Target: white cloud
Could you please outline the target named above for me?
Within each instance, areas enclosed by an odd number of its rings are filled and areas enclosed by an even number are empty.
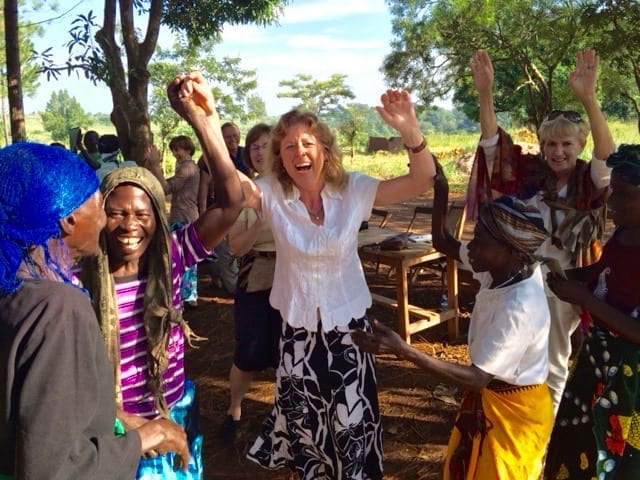
[[[386,41],[381,40],[371,39],[355,40],[344,38],[340,38],[324,35],[295,35],[288,38],[287,43],[288,47],[296,48],[329,50],[332,49],[347,49],[351,50],[372,49],[378,49],[387,47]]]
[[[292,24],[314,22],[332,20],[353,15],[372,14],[377,14],[386,12],[387,8],[383,0],[320,0],[301,3],[294,3],[284,8],[284,12],[280,20],[280,24]]]

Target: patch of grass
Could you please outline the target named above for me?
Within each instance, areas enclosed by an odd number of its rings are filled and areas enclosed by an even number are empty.
[[[447,134],[434,132],[429,134],[427,139],[429,147],[443,166],[449,180],[451,191],[455,193],[459,193],[464,191],[468,182],[468,173],[456,168],[456,164],[461,157],[473,154],[480,136],[479,133],[453,133]],[[378,151],[370,154],[366,153],[357,153],[353,159],[348,155],[344,155],[343,160],[348,171],[359,171],[375,177],[385,179],[404,174],[408,171],[408,157],[405,151],[394,153]],[[640,137],[636,123],[632,121],[624,122],[613,120],[608,123],[614,139],[617,145],[625,143],[640,143]],[[30,141],[48,143],[52,141],[48,132],[44,130],[40,116],[36,114],[26,115],[27,134]],[[526,128],[519,128],[510,132],[517,143],[537,143],[537,138],[534,132]],[[83,131],[95,130],[100,134],[115,133],[115,127],[104,123],[97,123],[93,125],[83,126]],[[590,158],[593,147],[591,136],[589,136],[582,158]],[[173,163],[172,158],[165,158],[166,175],[172,175]]]
[[[26,130],[28,141],[37,142],[47,144],[53,142],[49,133],[44,129],[40,115],[36,113],[37,114],[29,114],[25,116]],[[94,124],[81,126],[83,132],[90,130],[96,130],[100,135],[110,133],[115,133],[115,127],[110,124],[105,125],[104,123],[96,123]],[[68,139],[63,143],[68,143]]]
[[[449,134],[435,133],[428,136],[429,147],[442,165],[449,181],[451,192],[456,193],[464,192],[468,183],[468,173],[457,168],[456,164],[460,158],[466,155],[473,155],[480,136],[478,133],[459,133]],[[352,159],[347,155],[343,156],[345,167],[350,171],[359,171],[375,177],[385,179],[404,174],[408,171],[408,157],[405,151],[394,153],[379,151],[369,154],[359,153]],[[624,143],[640,143],[640,137],[635,122],[622,122],[614,120],[608,123],[617,146]],[[520,128],[511,132],[516,143],[524,143],[537,144],[538,140],[534,132],[526,128]],[[581,157],[585,159],[590,158],[593,147],[591,136],[589,136],[583,153]]]

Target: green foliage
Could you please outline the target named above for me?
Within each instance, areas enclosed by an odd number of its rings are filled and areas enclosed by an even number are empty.
[[[45,130],[50,133],[51,139],[58,142],[68,142],[69,138],[69,129],[91,123],[92,119],[91,115],[85,112],[78,101],[65,90],[61,90],[57,92],[53,92],[46,106],[45,111],[40,114],[42,121]]]
[[[151,76],[151,89],[150,111],[152,120],[159,129],[161,149],[163,151],[169,136],[175,134],[176,130],[182,123],[179,117],[171,108],[166,98],[166,85],[179,73],[195,69],[201,71],[211,85],[220,116],[239,122],[255,122],[262,119],[266,114],[266,108],[263,100],[255,92],[257,85],[256,70],[242,69],[240,57],[225,57],[219,61],[210,53],[215,47],[214,41],[206,41],[198,49],[182,42],[176,43],[171,50],[158,49],[156,56],[158,60],[148,65]]]
[[[293,79],[280,81],[279,86],[288,88],[288,90],[283,90],[277,94],[277,98],[294,98],[300,101],[299,107],[303,109],[308,110],[318,115],[322,115],[327,112],[342,105],[346,100],[355,98],[353,91],[345,83],[346,75],[338,73],[333,73],[328,80],[319,80],[315,79],[310,75],[299,73]]]
[[[110,115],[105,113],[97,113],[92,115],[94,124],[97,124],[103,127],[113,128],[110,117]]]
[[[480,131],[478,123],[471,120],[459,109],[453,109],[451,110],[438,107],[432,107],[423,112],[419,117],[421,125],[425,132],[429,133],[434,132],[449,133],[453,133],[461,131],[474,132]]]
[[[33,55],[33,43],[31,39],[36,36],[40,36],[43,30],[41,26],[23,22],[18,25],[20,68],[20,73],[21,89],[23,97],[33,95],[39,86],[39,66]],[[5,26],[4,7],[0,11],[0,76],[3,80],[0,83],[0,109],[2,128],[2,144],[8,143],[10,126],[8,121],[9,117],[7,107],[8,100],[7,77],[8,79],[5,36],[6,38]],[[19,0],[18,5],[21,10],[28,6],[34,9],[38,9],[39,5],[35,2],[27,2],[23,0]]]
[[[636,116],[640,128],[640,54],[640,30],[636,27],[640,17],[640,3],[636,0],[607,0],[596,2],[590,2],[582,13],[581,20],[588,32],[589,41],[605,60],[602,71],[601,78],[606,78],[606,82],[601,82],[604,96],[603,109],[607,112],[623,118],[630,118],[631,114]]]
[[[266,106],[265,102],[258,94],[253,94],[248,96],[246,103],[247,107],[247,119],[254,123],[257,123],[261,120],[267,118]]]
[[[110,89],[114,107],[112,117],[124,155],[129,158],[136,158],[141,164],[145,163],[152,142],[148,95],[150,74],[149,65],[156,48],[161,24],[167,25],[175,32],[187,39],[191,46],[199,45],[206,41],[219,39],[223,24],[256,24],[263,25],[274,22],[287,0],[201,0],[185,2],[178,0],[104,0],[102,25],[98,24],[92,12],[77,16],[70,31],[71,39],[67,44],[69,56],[65,63],[54,63],[49,49],[39,54],[42,69],[49,76],[55,76],[62,72],[80,72],[95,82],[104,82]]]
[[[337,126],[341,143],[348,146],[351,158],[353,158],[357,147],[360,147],[367,142],[367,132],[371,130],[370,115],[372,108],[366,105],[360,104],[351,104],[346,107],[336,109],[336,114],[339,118]]]
[[[640,78],[637,74],[640,69],[640,35],[635,25],[640,17],[640,3],[635,0],[590,0],[584,1],[530,0],[514,2],[510,0],[457,0],[453,1],[389,0],[393,24],[392,53],[385,58],[383,68],[388,81],[394,86],[409,88],[427,106],[436,98],[452,96],[455,104],[473,119],[477,119],[478,111],[477,100],[467,63],[475,49],[488,49],[494,61],[495,75],[495,106],[497,112],[508,112],[515,121],[537,126],[551,108],[575,108],[577,104],[567,84],[568,74],[575,65],[574,53],[584,46],[595,46],[603,60],[601,87],[606,100],[622,96],[640,118]],[[620,105],[612,106],[611,111],[620,111]],[[612,70],[617,70],[619,75],[613,76]]]
[[[222,33],[222,28],[224,24],[236,25],[253,23],[263,26],[275,22],[287,1],[275,0],[202,0],[196,1],[168,0],[163,3],[163,23],[171,28],[173,32],[184,32],[192,45],[197,46],[205,39],[219,40]],[[140,3],[148,3],[140,0]]]

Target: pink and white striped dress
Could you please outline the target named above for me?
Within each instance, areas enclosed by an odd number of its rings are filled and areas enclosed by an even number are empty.
[[[152,419],[158,415],[152,396],[146,385],[148,378],[147,353],[147,339],[143,321],[143,310],[144,294],[147,284],[147,277],[115,278],[115,290],[120,331],[121,373],[121,381],[123,401],[123,409],[128,413],[140,415]],[[208,256],[211,252],[204,248],[192,223],[170,233],[171,251],[173,307],[182,310],[179,288],[181,275],[189,268]],[[184,336],[179,326],[175,323],[172,327],[168,346],[169,362],[167,370],[163,373],[163,387],[166,401],[170,409],[181,398],[185,381],[184,364]]]

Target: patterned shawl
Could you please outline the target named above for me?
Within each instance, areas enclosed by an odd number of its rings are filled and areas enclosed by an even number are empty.
[[[470,179],[466,202],[468,218],[475,219],[481,206],[493,200],[493,191],[497,191],[504,195],[510,195],[526,200],[542,190],[544,202],[551,208],[551,232],[552,243],[557,247],[572,252],[572,263],[576,266],[588,264],[595,260],[592,253],[594,242],[599,242],[603,238],[606,216],[605,204],[608,193],[608,188],[597,189],[591,179],[590,163],[579,159],[569,180],[567,196],[563,198],[558,196],[554,174],[540,155],[524,154],[521,147],[513,142],[510,136],[500,128],[498,132],[498,153],[491,172],[488,171],[483,148],[477,147]],[[558,222],[556,213],[562,209],[565,215],[563,222]]]
[[[529,207],[514,197],[508,196],[503,196],[483,207],[478,219],[493,236],[525,256],[530,264],[534,262],[533,255],[548,236],[540,212],[533,207]]]

